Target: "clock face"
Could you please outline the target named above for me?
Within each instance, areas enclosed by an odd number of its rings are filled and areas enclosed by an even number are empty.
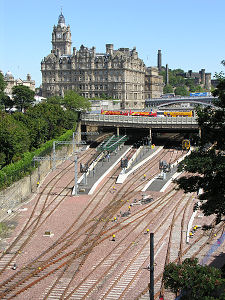
[[[61,38],[61,33],[57,33],[56,36],[57,38]]]

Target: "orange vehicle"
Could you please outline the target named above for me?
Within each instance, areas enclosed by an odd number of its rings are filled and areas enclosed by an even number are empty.
[[[193,112],[191,111],[185,111],[187,112],[183,111],[164,111],[164,116],[171,117],[191,117],[193,116]]]
[[[105,110],[101,110],[101,114],[110,115],[117,115],[134,116],[142,116],[153,117],[157,117],[157,112],[150,112],[140,111],[138,112],[134,111],[136,112],[129,110],[131,111],[115,111],[111,110],[107,111]]]
[[[134,116],[144,116],[153,117],[157,117],[157,113],[155,112],[132,112],[131,115]]]
[[[110,115],[127,115],[125,116],[130,115],[130,112],[128,111],[115,111],[111,110],[107,111],[105,110],[101,110],[101,114]]]

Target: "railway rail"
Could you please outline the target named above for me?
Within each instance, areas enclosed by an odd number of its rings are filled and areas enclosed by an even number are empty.
[[[39,266],[39,268],[40,268],[40,267]]]
[[[126,203],[136,197],[145,183],[143,179],[143,174],[148,173],[151,166],[158,164],[158,160],[163,158],[167,154],[168,159],[168,151],[164,150],[164,154],[161,154],[148,164],[146,164],[140,172],[136,173],[130,181],[124,184],[122,188],[114,193],[112,198],[105,202],[102,209],[100,206],[106,198],[107,191],[112,191],[115,176],[120,170],[118,166],[107,180],[105,186],[96,193],[90,203],[86,211],[82,211],[80,215],[65,233],[48,249],[44,252],[35,260],[27,265],[23,270],[18,272],[8,280],[4,281],[0,287],[1,292],[0,297],[9,297],[16,296],[24,292],[45,278],[61,270],[54,283],[50,287],[44,297],[48,299],[51,295],[61,284],[66,282],[65,278],[68,277],[68,272],[71,273],[71,266],[76,269],[73,274],[64,286],[64,290],[59,299],[71,299],[67,297],[72,297],[71,286],[75,276],[87,262],[93,250],[100,245],[109,239],[114,232],[119,234],[123,229],[130,226],[139,220],[142,224],[144,218],[148,218],[153,212],[153,207],[151,212],[142,213],[138,212],[134,213],[129,217],[117,223],[112,222],[112,219]],[[179,159],[177,154],[172,160],[173,154],[169,153],[171,157],[171,161]],[[156,205],[155,201],[148,206],[150,207]],[[151,172],[151,176],[154,177],[156,173]],[[163,198],[164,203],[168,205],[167,201]],[[73,230],[75,223],[77,228]],[[143,229],[145,231],[146,225]]]
[[[39,194],[31,213],[26,223],[19,234],[14,240],[11,244],[2,254],[0,258],[0,262],[1,264],[2,259],[8,256],[7,259],[4,259],[5,265],[0,264],[1,267],[0,270],[0,275],[3,273],[16,257],[23,249],[35,232],[48,218],[63,201],[65,197],[59,198],[57,194],[62,194],[65,190],[67,195],[69,194],[67,187],[60,190],[51,201],[48,202],[50,196],[54,195],[53,190],[55,185],[57,185],[60,181],[62,176],[71,171],[73,167],[73,163],[69,163],[66,169],[59,170],[55,175],[55,177],[47,183],[45,187],[41,190],[41,192],[39,188]],[[79,161],[84,161],[87,157],[89,161],[90,152],[94,152],[94,150],[90,150],[86,153],[84,153],[80,156]],[[98,137],[97,140],[104,138],[104,137]],[[50,211],[50,206],[52,206],[55,205],[51,210]]]

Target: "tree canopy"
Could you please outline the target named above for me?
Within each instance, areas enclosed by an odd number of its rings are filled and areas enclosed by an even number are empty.
[[[4,101],[2,100],[2,109],[11,108],[13,104],[20,110],[10,115],[6,112],[0,111],[1,115],[0,124],[0,168],[21,158],[25,151],[32,151],[40,146],[47,141],[56,138],[64,133],[68,130],[75,130],[78,115],[80,110],[90,109],[91,104],[87,99],[72,91],[68,91],[64,98],[56,96],[47,99],[40,103],[31,106],[34,100],[34,92],[25,86],[15,86],[13,89],[13,100],[12,100],[4,94]],[[4,88],[5,84],[1,86]]]
[[[60,104],[47,103],[43,102],[34,106],[30,106],[24,113],[18,111],[12,114],[7,113],[0,111],[0,168],[12,162],[14,162],[21,158],[24,152],[33,150],[39,147],[45,142],[61,135],[68,130],[75,130],[76,122],[78,117],[78,113],[70,110],[65,110]]]
[[[216,214],[216,222],[219,223],[222,219],[224,222],[225,210],[225,157],[224,153],[225,149],[225,78],[220,79],[219,83],[213,94],[219,97],[216,101],[217,109],[210,107],[203,108],[199,107],[197,110],[197,117],[199,126],[202,132],[201,137],[198,142],[198,148],[194,151],[179,164],[178,170],[188,172],[190,175],[184,176],[177,180],[178,186],[186,192],[197,192],[201,189],[203,192],[199,197],[201,203],[200,208],[206,216],[213,214]]]
[[[5,95],[4,91],[7,85],[5,81],[4,82],[4,77],[2,73],[0,71],[0,106],[4,105],[3,101],[6,99],[6,95]]]
[[[1,121],[0,132],[0,165],[3,166],[16,161],[20,158],[22,153],[29,150],[30,145],[30,141],[29,132],[25,126],[21,123],[18,123],[14,118],[14,117],[9,114],[3,113],[5,112],[0,112]]]
[[[4,92],[5,89],[7,85],[7,83],[5,82],[3,74],[0,72],[0,92]]]
[[[184,96],[188,95],[189,92],[201,92],[206,91],[206,90],[196,83],[194,78],[185,78],[185,72],[181,69],[177,69],[171,70],[170,68],[169,73],[169,84],[164,87],[164,93],[172,93],[171,89],[175,90],[175,94],[178,95]],[[165,70],[163,70],[159,73],[164,77],[164,83],[166,80],[166,74]]]
[[[12,93],[15,107],[19,109],[21,111],[28,108],[35,100],[34,101],[34,96],[35,92],[30,89],[29,87],[22,85],[17,85],[19,86],[14,86],[12,89]]]
[[[24,124],[29,131],[31,141],[31,145],[30,149],[36,148],[45,142],[58,136],[62,134],[69,129],[75,129],[75,126],[77,118],[77,113],[64,110],[59,104],[55,104],[43,102],[38,104],[33,107],[31,107],[27,110],[25,114],[18,112],[13,114],[14,119]]]
[[[89,100],[81,96],[77,93],[71,90],[66,92],[63,101],[63,103],[66,108],[66,109],[74,111],[89,110],[90,110],[91,104]]]
[[[173,87],[169,84],[168,84],[164,86],[163,91],[164,94],[169,93],[173,93]]]
[[[174,93],[175,91],[175,95],[186,96],[189,94],[186,87],[184,86],[179,86],[175,89]]]
[[[59,96],[52,96],[43,101],[44,102],[51,104],[57,104],[61,105],[63,102],[63,98]]]
[[[2,94],[1,101],[2,106],[4,107],[5,111],[7,111],[7,109],[11,110],[9,109],[13,108],[14,104],[14,102],[10,97],[5,94]]]
[[[176,293],[181,292],[181,299],[192,300],[199,300],[224,299],[225,295],[224,289],[225,285],[225,281],[222,277],[222,271],[213,267],[199,265],[197,259],[185,259],[181,264],[169,263],[165,268],[163,276],[163,281],[166,289],[170,289],[172,292]]]

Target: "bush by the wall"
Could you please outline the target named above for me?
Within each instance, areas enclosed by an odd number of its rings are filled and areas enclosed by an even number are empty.
[[[34,163],[33,158],[39,156],[43,157],[44,156],[49,155],[52,151],[53,147],[53,143],[55,140],[62,141],[67,141],[72,140],[73,132],[72,130],[68,130],[62,135],[59,138],[51,140],[42,145],[41,147],[32,152],[28,152],[24,153],[22,159],[18,161],[15,163],[10,164],[0,170],[0,190],[1,190],[9,186],[15,182],[26,176],[32,172],[37,166],[38,165]],[[61,147],[63,146],[62,144]]]

